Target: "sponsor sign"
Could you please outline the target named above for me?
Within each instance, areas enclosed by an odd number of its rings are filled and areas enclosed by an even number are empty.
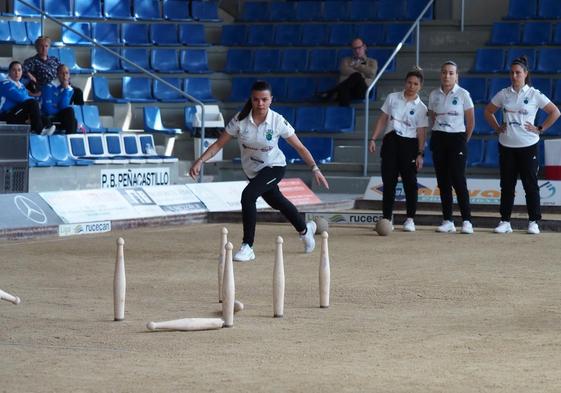
[[[243,190],[247,185],[247,181],[233,181],[231,182],[205,183],[197,183],[187,184],[186,186],[199,200],[203,202],[207,209],[211,212],[236,211],[241,211],[241,197]],[[268,206],[261,197],[257,199],[257,209],[267,208]]]
[[[204,204],[195,196],[191,190],[184,185],[171,185],[173,186],[159,187],[145,187],[143,188],[148,197],[158,205],[166,215],[175,215],[193,213],[206,212],[207,210]]]
[[[101,188],[124,188],[133,187],[170,185],[170,169],[165,167],[160,167],[156,168],[131,168],[109,169],[104,169],[100,171],[100,184]]]
[[[561,180],[561,139],[556,139],[552,140],[545,140],[544,145],[545,159],[545,163],[544,174],[546,179],[553,180]]]
[[[362,225],[371,226],[376,224],[378,220],[382,218],[382,213],[346,213],[324,212],[305,212],[306,221],[312,220],[318,217],[323,218],[328,221],[329,224],[356,225]]]
[[[83,223],[71,224],[65,224],[59,225],[59,236],[65,236],[80,235],[100,233],[111,232],[111,221],[104,221],[102,222]]]
[[[315,194],[301,179],[295,178],[289,179],[284,179],[279,183],[279,187],[283,195],[292,202],[295,206],[304,205],[318,204],[322,202]]]
[[[8,194],[0,195],[0,229],[23,228],[57,225],[63,223],[44,200],[37,193],[26,193],[24,194]]]

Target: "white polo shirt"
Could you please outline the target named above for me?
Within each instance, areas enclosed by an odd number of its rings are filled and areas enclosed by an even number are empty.
[[[465,111],[474,107],[473,102],[468,91],[455,84],[451,91],[447,95],[443,92],[442,88],[436,89],[431,92],[429,96],[429,102],[428,109],[436,113],[436,118],[433,127],[433,131],[440,131],[452,133],[460,133],[466,131],[465,120]]]
[[[531,146],[539,141],[539,135],[534,132],[526,130],[524,126],[526,122],[533,124],[538,110],[543,108],[550,103],[550,100],[538,90],[525,84],[518,94],[511,86],[501,90],[492,98],[491,103],[497,107],[503,109],[503,120],[506,124],[506,131],[499,135],[499,141],[501,145],[514,148]]]
[[[287,138],[295,134],[295,130],[283,116],[269,109],[265,121],[258,126],[254,123],[251,111],[247,117],[241,121],[238,120],[239,112],[227,125],[225,130],[230,136],[237,137],[240,150],[242,167],[247,177],[251,179],[255,177],[260,170],[266,167],[281,166],[286,166],[286,160],[283,152],[279,149],[278,144],[279,137]]]
[[[384,135],[394,131],[400,136],[410,138],[417,138],[417,128],[428,127],[427,108],[417,95],[416,100],[407,101],[403,91],[392,93],[388,95],[381,109],[385,113],[390,117],[385,128]]]

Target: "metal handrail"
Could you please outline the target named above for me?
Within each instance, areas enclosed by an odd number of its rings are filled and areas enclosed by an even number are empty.
[[[99,43],[75,29],[67,25],[55,18],[47,14],[38,7],[24,0],[17,0],[21,3],[37,11],[41,14],[41,28],[43,32],[43,18],[47,18],[62,27],[69,30],[93,44],[95,46],[104,49],[121,60],[139,69],[143,73],[157,80],[178,93],[201,107],[202,120],[201,125],[201,143],[199,149],[199,156],[203,154],[203,150],[205,135],[205,107],[203,102],[185,92],[146,69],[136,63],[131,61],[104,45]],[[202,181],[204,170],[204,166],[202,164],[198,182]]]
[[[363,176],[367,177],[368,157],[369,113],[369,96],[372,90],[403,46],[405,42],[409,37],[414,29],[416,29],[416,64],[419,65],[420,27],[420,21],[433,3],[434,3],[434,0],[429,0],[427,4],[403,38],[395,47],[391,55],[378,73],[373,81],[369,86],[365,94],[365,117],[364,140],[364,161]]]

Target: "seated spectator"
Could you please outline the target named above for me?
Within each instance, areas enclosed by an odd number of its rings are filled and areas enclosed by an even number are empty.
[[[352,57],[345,57],[341,60],[339,83],[334,87],[327,91],[319,93],[319,97],[323,100],[328,101],[335,99],[341,106],[350,106],[351,101],[355,99],[364,99],[368,87],[372,82],[376,74],[378,65],[376,60],[366,56],[366,46],[361,38],[355,38],[351,45],[353,53]]]
[[[49,83],[42,88],[41,103],[41,110],[43,115],[49,118],[50,121],[57,126],[57,130],[61,133],[75,133],[77,126],[74,111],[70,103],[74,93],[73,88],[70,83],[70,73],[67,65],[61,64],[57,70],[57,79]]]
[[[22,74],[22,67],[21,63],[17,61],[12,61],[9,66],[9,71],[8,78],[0,82],[0,120],[5,121],[9,124],[23,124],[30,123],[32,131],[38,134],[45,135],[51,135],[55,130],[55,126],[51,126],[43,127],[45,123],[41,116],[39,104],[35,99],[30,96],[26,88],[20,81]]]
[[[35,42],[35,46],[37,54],[25,60],[23,66],[24,76],[30,80],[27,86],[32,95],[39,95],[43,87],[52,81],[57,77],[57,71],[61,61],[56,57],[48,55],[51,42],[50,38],[46,36],[40,36]],[[71,104],[80,105],[84,104],[83,94],[82,90],[77,87],[73,86],[74,93],[71,100]]]

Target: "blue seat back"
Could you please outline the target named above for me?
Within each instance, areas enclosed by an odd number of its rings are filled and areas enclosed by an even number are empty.
[[[470,167],[475,166],[481,163],[483,159],[484,147],[484,141],[481,139],[477,139],[471,138],[467,145],[468,154],[467,159],[467,166]]]
[[[149,157],[152,156],[157,156],[154,152],[156,151],[154,142],[153,135],[149,134],[142,134],[138,136],[138,144],[140,145],[140,149],[139,154]]]
[[[537,89],[546,96],[548,97],[552,97],[553,90],[552,85],[552,80],[548,78],[532,78],[531,81],[531,85],[535,88]]]
[[[193,19],[200,21],[207,22],[219,22],[220,20],[218,16],[218,6],[216,1],[203,1],[193,0],[191,4],[192,8],[192,15]]]
[[[122,56],[131,61],[146,69],[151,70],[149,59],[149,49],[145,48],[129,48],[127,47],[122,49]],[[126,62],[122,61],[121,63],[122,67],[125,71],[130,73],[141,72],[138,68]]]
[[[145,46],[151,45],[149,38],[148,24],[126,23],[121,24],[121,40],[124,45]]]
[[[80,0],[78,1],[74,1],[74,16],[78,18],[95,19],[102,19],[101,6],[101,0]]]
[[[188,21],[192,19],[189,10],[188,2],[184,0],[163,0],[163,15],[164,19],[178,21]]]
[[[428,3],[424,1],[410,0],[407,3],[407,13],[406,20],[416,20]],[[432,20],[434,17],[434,4],[429,7],[429,8],[421,20]]]
[[[467,77],[459,79],[459,85],[468,91],[474,103],[482,103],[487,102],[487,88],[486,79],[482,77]]]
[[[291,46],[296,46],[301,44],[301,26],[297,24],[279,24],[275,25],[274,34],[274,45]]]
[[[98,106],[94,105],[82,105],[82,113],[85,126],[91,131],[96,132],[101,132],[105,130],[101,122]]]
[[[103,157],[107,156],[104,147],[103,138],[101,134],[90,134],[86,135],[87,141],[88,155]]]
[[[315,84],[313,78],[306,78],[292,77],[287,79],[287,92],[286,97],[288,101],[293,101],[300,102],[309,101],[313,99],[315,94]]]
[[[289,73],[294,72],[304,72],[307,68],[307,49],[284,49],[282,52],[282,57],[280,67],[280,71]]]
[[[161,101],[184,100],[185,98],[178,92],[172,89],[158,80],[155,79],[153,82],[153,94],[155,98]],[[165,81],[170,83],[180,90],[182,89],[182,79],[176,78],[163,78]]]
[[[103,0],[103,14],[105,18],[110,19],[119,19],[124,20],[133,19],[131,11],[131,0]]]
[[[393,20],[406,19],[407,15],[406,4],[406,0],[379,0],[378,9],[377,15],[379,20]]]
[[[254,51],[254,62],[253,71],[262,73],[266,72],[275,72],[279,70],[280,66],[280,51],[277,49],[260,49]]]
[[[491,36],[489,43],[493,45],[515,45],[520,43],[521,39],[521,24],[517,22],[495,22],[492,27]]]
[[[329,137],[301,137],[300,140],[313,156],[316,162],[321,163],[331,162],[333,155],[333,138]],[[288,162],[302,162],[301,158],[295,150],[281,137],[279,140],[279,147],[285,155]]]
[[[345,20],[349,19],[349,3],[351,2],[345,1],[325,1],[323,11],[323,19],[327,21],[338,21]]]
[[[122,138],[124,150],[125,154],[131,156],[138,155],[139,153],[138,144],[138,140],[136,135],[122,135]]]
[[[554,85],[554,93],[552,101],[557,104],[561,104],[561,78],[559,79],[555,79]]]
[[[72,105],[72,106],[74,112],[74,116],[77,123],[77,132],[86,132],[88,131],[84,123],[84,120],[82,111],[82,107],[78,105]]]
[[[64,44],[71,45],[90,45],[90,42],[79,36],[73,32],[63,27],[62,30],[62,40]],[[64,24],[78,31],[84,35],[91,38],[91,27],[90,23],[86,22],[68,22]]]
[[[338,67],[337,58],[335,49],[312,49],[309,51],[308,64],[308,70],[312,72],[332,72],[337,71]]]
[[[85,138],[81,135],[75,136],[77,135],[68,135],[67,138],[71,155],[75,157],[84,157],[88,155],[86,148]]]
[[[102,48],[93,47],[91,54],[91,59],[93,69],[97,72],[117,72],[122,70],[120,63],[120,59]],[[120,53],[120,50],[117,48],[113,48],[116,52]]]
[[[129,99],[153,99],[151,88],[151,80],[147,78],[139,77],[135,77],[125,76],[122,83],[123,97]]]
[[[304,24],[301,29],[301,45],[308,46],[323,46],[327,44],[329,39],[328,28],[328,24]]]
[[[277,102],[281,102],[286,100],[286,77],[267,77],[266,80],[271,86],[273,98],[273,100]]]
[[[266,21],[271,19],[270,14],[269,2],[261,1],[247,1],[243,3],[242,19],[245,21],[249,21],[253,22],[258,21]]]
[[[552,42],[553,45],[561,45],[561,22],[559,22],[555,24],[555,25],[553,33]]]
[[[66,136],[62,135],[52,135],[48,137],[50,150],[52,158],[58,161],[68,161],[71,159],[69,149],[68,142]]]
[[[535,71],[538,72],[553,73],[557,73],[561,72],[561,48],[548,47],[540,49]]]
[[[190,23],[185,24],[179,24],[179,40],[182,45],[199,46],[208,46],[208,43],[206,42],[205,35],[204,25],[200,24]]]
[[[25,22],[27,34],[28,39],[30,43],[35,43],[36,39],[40,37],[41,35],[41,24],[38,22],[28,21],[26,22]]]
[[[151,42],[155,45],[168,45],[175,46],[179,45],[179,43],[176,25],[169,23],[154,23],[150,25],[150,36]]]
[[[237,46],[246,44],[247,30],[247,26],[242,24],[233,24],[231,25],[223,25],[222,29],[221,40],[221,45],[226,46]],[[279,26],[284,26],[283,24]]]
[[[547,22],[529,22],[531,21],[525,23],[523,32],[522,41],[522,45],[544,45],[549,44],[551,40],[552,28],[551,24]]]
[[[94,98],[96,100],[104,101],[109,100],[113,98],[110,92],[108,81],[105,77],[96,76],[92,78],[92,82]]]
[[[291,21],[295,20],[296,16],[295,6],[295,2],[278,2],[274,1],[270,3],[270,20],[275,22],[284,21]]]
[[[292,125],[295,124],[295,108],[291,106],[276,106],[272,109],[276,112],[282,115],[288,123]]]
[[[561,3],[557,0],[539,0],[538,16],[539,18],[548,19],[561,19]]]
[[[511,85],[511,81],[510,78],[504,77],[497,77],[495,78],[491,78],[488,82],[489,86],[488,90],[488,101],[492,101],[490,100],[501,90]]]
[[[12,39],[11,37],[9,21],[4,20],[0,20],[0,42],[7,43],[12,43]]]
[[[325,107],[304,106],[296,108],[296,116],[295,129],[299,132],[305,132],[322,131],[324,127],[325,111]]]
[[[325,109],[325,123],[323,129],[324,131],[333,132],[353,132],[355,127],[355,109],[351,107],[334,107],[330,106]]]
[[[48,137],[39,135],[30,134],[29,140],[31,156],[38,162],[47,162],[53,159],[52,158],[48,141]]]
[[[252,71],[253,67],[253,51],[249,49],[234,49],[230,48],[227,53],[226,60],[225,72],[234,73],[244,72],[248,72]]]
[[[162,72],[176,72],[180,71],[177,52],[175,49],[153,48],[151,51],[150,64],[151,62],[151,68],[157,71]]]
[[[509,0],[509,5],[507,19],[534,19],[537,15],[537,0]]]
[[[393,46],[397,44],[402,41],[411,26],[409,24],[397,23],[387,24],[385,30],[385,37],[383,41],[383,45],[389,45]],[[410,36],[403,43],[409,45],[413,43],[415,35],[415,29]]]
[[[499,164],[498,139],[488,139],[485,143],[484,154],[484,158],[482,162],[481,161],[481,166],[495,168],[499,168]]]
[[[43,8],[45,12],[54,17],[71,17],[71,7],[70,0],[43,0]]]
[[[355,38],[354,28],[355,29],[353,24],[344,24],[340,23],[331,25],[329,31],[329,36],[327,44],[334,46],[343,46],[350,45],[351,41]],[[336,1],[332,1],[334,2],[329,3],[336,3]]]
[[[184,91],[188,94],[195,97],[200,100],[204,102],[210,102],[215,100],[212,94],[210,79],[206,78],[187,78],[184,82]]]
[[[109,155],[116,156],[120,156],[124,154],[123,151],[121,144],[121,139],[119,135],[117,134],[105,134],[104,136],[105,140],[105,144],[107,148],[107,152]]]
[[[274,25],[272,24],[257,24],[253,25],[249,25],[247,28],[247,45],[252,46],[271,46],[274,40],[274,35],[273,31]]]
[[[165,129],[165,128],[162,122],[160,108],[152,106],[145,106],[143,109],[144,126],[151,130],[161,130]]]
[[[505,66],[504,71],[508,72],[514,59],[524,55],[528,58],[528,68],[531,72],[535,69],[536,57],[536,51],[534,48],[514,47],[507,50],[506,57]]]
[[[477,72],[491,73],[502,72],[504,68],[505,60],[504,50],[499,48],[479,48],[476,52],[475,63],[472,71]]]
[[[316,21],[321,20],[322,16],[322,1],[315,1],[302,1],[296,2],[295,6],[296,20],[301,21]]]
[[[91,24],[92,32],[92,37],[95,41],[104,45],[121,45],[121,39],[119,29],[119,24],[115,23],[95,23],[95,22]]]
[[[13,11],[14,15],[19,16],[40,16],[39,12],[32,8],[16,0],[12,1],[13,7]],[[27,2],[35,6],[40,9],[41,9],[41,0],[30,0]]]
[[[206,49],[186,49],[181,51],[180,59],[181,67],[185,71],[191,73],[205,73],[210,72],[208,65],[208,57]]]
[[[143,20],[158,20],[162,18],[160,11],[160,0],[134,0],[133,4],[134,16],[136,19]]]
[[[486,120],[484,116],[484,107],[480,106],[476,106],[474,109],[474,128],[473,133],[477,135],[485,135],[489,134],[489,135],[494,133],[494,131],[491,127]],[[496,111],[495,115],[500,125],[501,111]]]
[[[365,24],[361,24],[357,26],[356,35],[362,38],[364,43],[368,45],[373,46],[384,42],[384,25],[380,23],[367,23]]]
[[[249,97],[252,84],[255,82],[255,78],[251,77],[234,77],[232,79],[231,90],[230,95],[228,99],[229,101],[240,102],[245,102]],[[273,90],[273,95],[277,94]]]
[[[31,43],[28,38],[26,28],[24,23],[17,21],[11,21],[9,22],[11,38],[16,44],[20,44],[27,45]]]
[[[389,49],[369,48],[369,57],[376,59],[379,66],[380,67],[384,65],[390,57],[393,50]],[[385,72],[396,72],[396,62],[395,57],[390,63]]]

